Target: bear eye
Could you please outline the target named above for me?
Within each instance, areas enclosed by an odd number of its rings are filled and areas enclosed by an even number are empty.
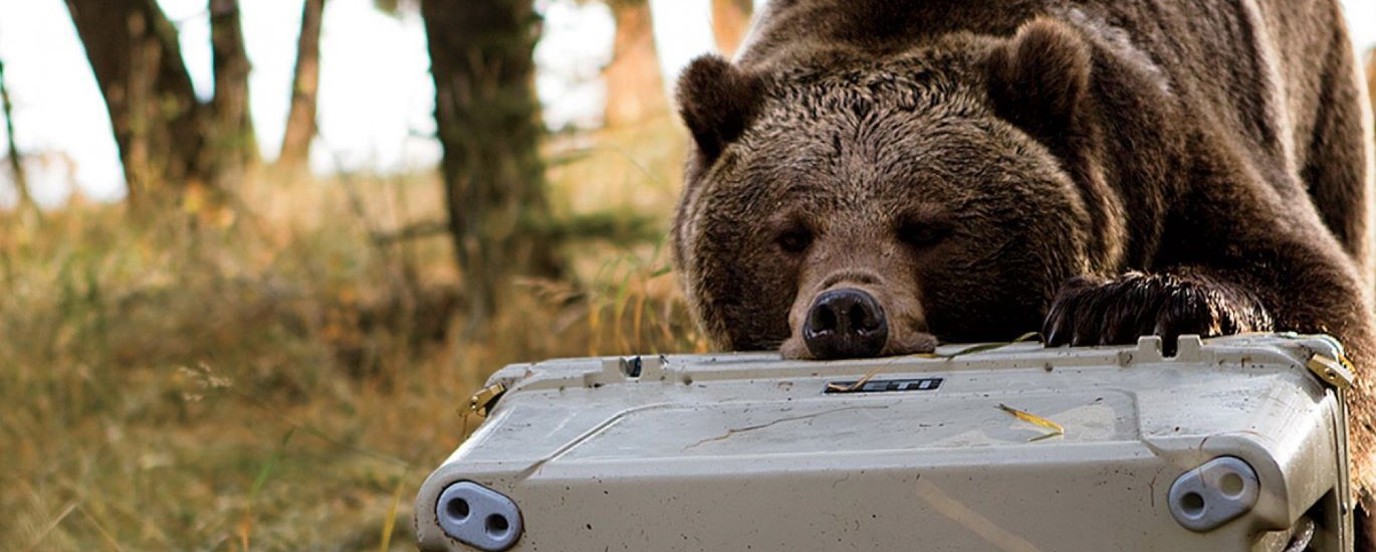
[[[930,247],[938,244],[951,234],[951,227],[943,221],[909,221],[899,224],[897,231],[898,239],[909,246],[918,247]]]
[[[802,253],[809,247],[813,240],[812,233],[806,228],[799,226],[794,226],[784,230],[777,236],[776,241],[781,249],[786,252],[792,254]]]

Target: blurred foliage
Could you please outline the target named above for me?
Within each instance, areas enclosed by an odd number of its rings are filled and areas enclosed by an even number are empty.
[[[459,336],[451,322],[463,306],[449,240],[442,232],[398,237],[396,230],[443,218],[438,177],[345,175],[309,181],[255,173],[228,209],[132,217],[120,206],[74,203],[39,220],[0,210],[0,394],[0,499],[2,548],[22,550],[305,550],[411,549],[412,501],[421,481],[478,423],[459,416],[460,408],[491,372],[508,362],[577,355],[668,352],[705,348],[677,292],[664,242],[684,145],[667,118],[640,127],[555,137],[548,144],[552,210],[571,236],[599,228],[609,239],[573,241],[565,247],[574,269],[566,281],[516,281],[515,305],[477,336]],[[622,228],[611,222],[618,213],[635,224]]]

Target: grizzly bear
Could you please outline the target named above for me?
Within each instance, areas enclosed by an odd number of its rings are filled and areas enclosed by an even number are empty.
[[[1353,477],[1359,498],[1358,549],[1371,550],[1376,499],[1376,388],[1365,367],[1375,361],[1371,112],[1338,0],[1230,0],[1162,3],[1137,0],[775,0],[759,16],[737,60],[701,57],[686,69],[677,88],[681,114],[694,142],[672,236],[678,268],[694,313],[715,344],[737,350],[778,348],[789,359],[828,359],[926,352],[938,342],[1001,341],[1039,329],[1048,346],[1134,343],[1139,335],[1161,335],[1169,350],[1181,334],[1219,335],[1257,331],[1329,333],[1343,341],[1360,374],[1351,397]]]

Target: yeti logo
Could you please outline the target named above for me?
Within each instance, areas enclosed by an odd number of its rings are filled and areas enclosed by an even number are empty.
[[[915,379],[868,380],[858,384],[854,381],[834,382],[828,383],[825,389],[825,394],[891,392],[902,391],[930,391],[938,389],[944,378],[922,378]]]

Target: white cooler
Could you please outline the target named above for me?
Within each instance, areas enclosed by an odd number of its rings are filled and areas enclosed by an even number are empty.
[[[482,427],[429,476],[417,498],[415,520],[419,547],[428,551],[746,551],[759,552],[862,551],[1351,551],[1351,501],[1347,481],[1345,409],[1341,392],[1351,381],[1338,343],[1323,336],[1247,335],[1207,340],[1182,337],[1177,356],[1162,358],[1159,337],[1144,338],[1134,347],[1048,348],[1034,342],[995,346],[943,346],[933,355],[824,362],[786,361],[771,353],[573,359],[507,366],[489,380],[492,410]]]

